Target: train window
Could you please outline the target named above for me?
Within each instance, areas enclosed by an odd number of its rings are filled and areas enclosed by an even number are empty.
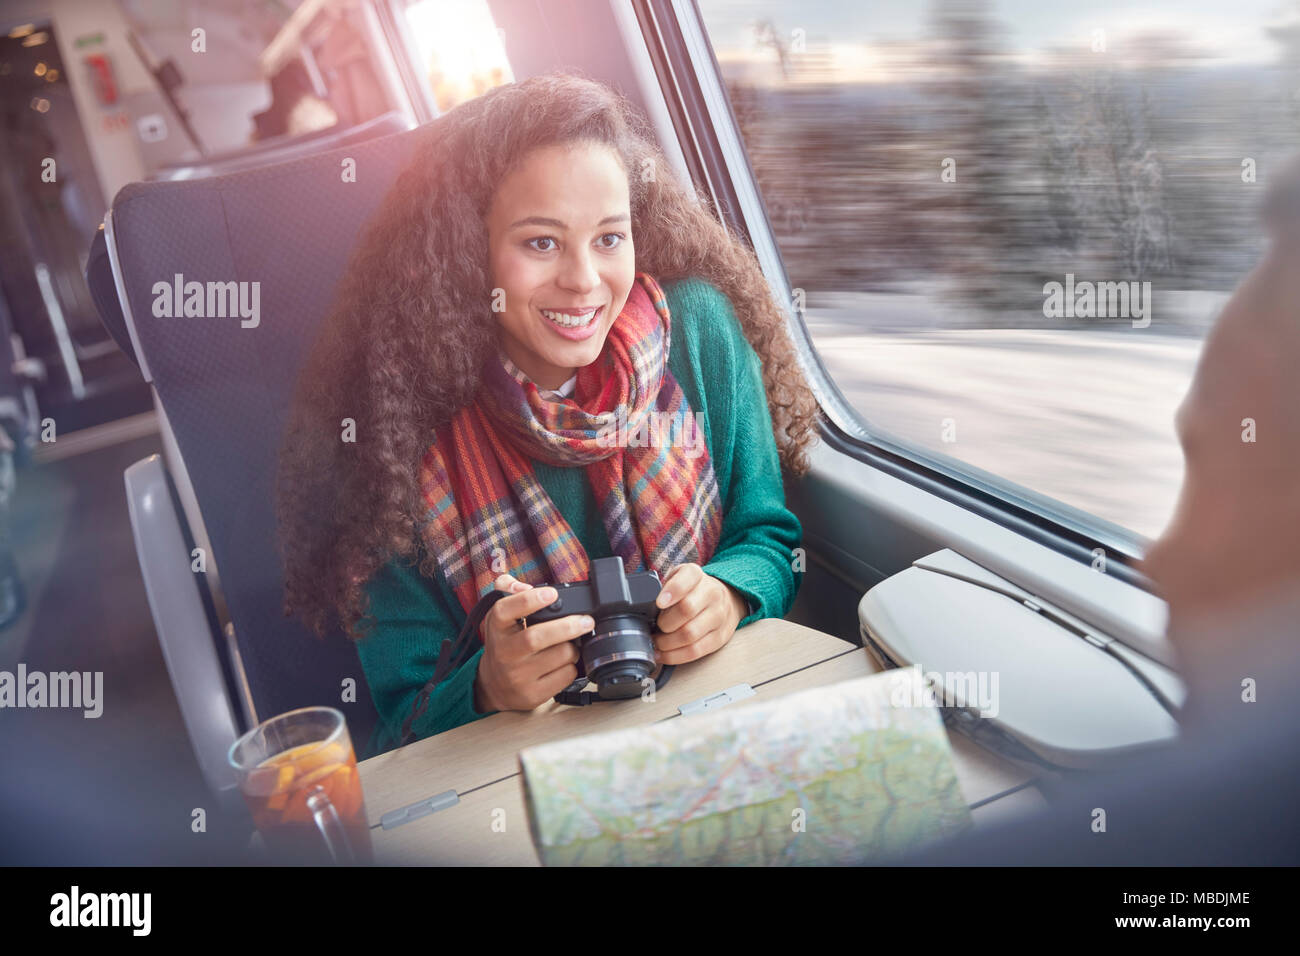
[[[1207,5],[1159,1],[1131,11],[1097,0],[1056,8],[1018,2],[889,2],[858,6],[823,0],[699,0],[698,4],[794,299],[817,352],[864,433],[909,457],[1136,555],[1170,517],[1183,472],[1173,421],[1205,335],[1231,290],[1263,251],[1256,206],[1269,171],[1300,145],[1295,94],[1300,18],[1274,22],[1272,0],[1242,0],[1228,18]]]
[[[514,81],[500,32],[492,17],[487,0],[392,0],[391,6],[408,39],[408,57],[419,66],[423,94],[431,100],[431,113],[440,114],[499,85]]]

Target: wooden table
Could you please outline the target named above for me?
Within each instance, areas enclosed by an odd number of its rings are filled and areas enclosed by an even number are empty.
[[[517,753],[527,747],[573,736],[619,729],[680,717],[676,708],[745,682],[755,689],[755,696],[726,705],[736,707],[875,673],[880,669],[865,650],[829,635],[786,621],[767,619],[742,628],[723,649],[705,658],[676,668],[667,687],[657,692],[653,701],[634,699],[575,708],[549,702],[530,712],[502,712],[369,759],[359,765],[377,864],[540,865],[530,838]],[[949,733],[956,773],[976,826],[1027,812],[1044,801],[1031,782],[1037,773],[989,752],[956,731]],[[460,795],[456,805],[386,831],[379,826],[382,814],[452,789]]]

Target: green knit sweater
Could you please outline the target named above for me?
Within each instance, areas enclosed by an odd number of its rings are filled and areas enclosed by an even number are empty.
[[[728,299],[711,284],[697,278],[662,282],[673,323],[669,364],[703,430],[717,478],[724,517],[718,549],[703,570],[746,596],[752,611],[740,624],[767,617],[782,617],[788,612],[798,587],[792,552],[800,543],[800,523],[786,507],[777,451],[757,355],[744,337]],[[370,614],[375,622],[374,632],[357,643],[360,659],[380,721],[368,745],[367,756],[395,747],[418,692],[433,672],[443,638],[455,639],[467,616],[441,574],[433,581],[421,576],[416,563],[392,561],[367,584]],[[533,463],[537,477],[592,559],[611,556],[609,541],[583,470]],[[482,649],[431,693],[425,713],[411,728],[418,739],[488,716],[475,709],[473,688]]]

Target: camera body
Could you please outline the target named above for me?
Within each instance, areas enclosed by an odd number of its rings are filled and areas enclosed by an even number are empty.
[[[657,666],[652,635],[659,613],[655,601],[661,589],[659,578],[653,570],[625,574],[622,558],[616,556],[592,561],[588,581],[550,585],[557,590],[557,601],[526,618],[527,625],[537,624],[574,614],[588,614],[596,621],[593,631],[578,639],[581,653],[578,665],[579,677],[585,677],[599,686],[603,697],[617,698],[638,696],[643,679],[653,674]]]

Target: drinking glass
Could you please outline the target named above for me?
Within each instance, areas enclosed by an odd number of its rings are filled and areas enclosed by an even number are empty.
[[[307,707],[281,714],[250,730],[232,745],[228,754],[255,824],[276,862],[353,865],[372,863],[372,847],[356,759],[343,714],[331,707]]]

